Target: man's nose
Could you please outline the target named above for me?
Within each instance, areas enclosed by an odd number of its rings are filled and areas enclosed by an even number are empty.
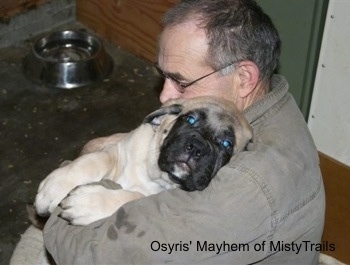
[[[161,92],[159,97],[160,101],[162,104],[171,99],[176,99],[181,97],[181,93],[175,88],[175,84],[169,79],[167,78],[166,77],[163,86],[163,88]]]

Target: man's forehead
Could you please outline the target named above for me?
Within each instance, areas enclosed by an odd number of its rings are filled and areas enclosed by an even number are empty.
[[[172,56],[183,56],[192,54],[203,57],[207,53],[208,43],[207,39],[204,29],[198,28],[194,22],[189,21],[182,24],[165,28],[160,36],[159,49],[159,53],[163,56],[167,57]]]

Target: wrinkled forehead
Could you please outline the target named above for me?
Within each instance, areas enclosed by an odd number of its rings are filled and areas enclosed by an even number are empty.
[[[172,99],[166,102],[162,107],[168,107],[177,105],[179,109],[182,109],[178,115],[187,115],[191,113],[195,113],[202,115],[207,120],[214,126],[236,126],[240,119],[239,112],[235,106],[233,102],[219,98],[206,96],[201,97],[197,97],[189,99],[185,99],[181,98],[177,99]]]
[[[205,121],[207,126],[209,126],[213,131],[222,130],[232,130],[234,126],[235,120],[231,112],[221,106],[217,105],[212,105],[209,107],[199,107],[186,110],[186,109],[183,110],[182,115],[193,115],[197,116],[200,120]]]

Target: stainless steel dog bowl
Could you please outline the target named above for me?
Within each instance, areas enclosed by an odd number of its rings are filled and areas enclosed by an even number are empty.
[[[96,37],[81,31],[66,30],[54,32],[39,39],[34,43],[30,53],[25,58],[23,62],[23,68],[26,75],[32,79],[54,87],[69,89],[84,86],[104,79],[109,75],[113,67],[113,60],[106,52],[101,41]]]

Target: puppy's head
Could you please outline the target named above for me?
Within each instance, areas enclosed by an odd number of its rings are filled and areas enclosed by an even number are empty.
[[[160,138],[159,143],[160,155],[159,153],[158,164],[160,169],[168,174],[169,179],[178,184],[183,189],[188,191],[199,190],[206,188],[219,169],[229,162],[230,158],[235,154],[245,148],[252,135],[251,129],[247,122],[235,107],[233,103],[225,100],[211,97],[198,97],[193,99],[181,99],[168,101],[159,109],[146,117],[145,121],[157,127],[157,132]]]

